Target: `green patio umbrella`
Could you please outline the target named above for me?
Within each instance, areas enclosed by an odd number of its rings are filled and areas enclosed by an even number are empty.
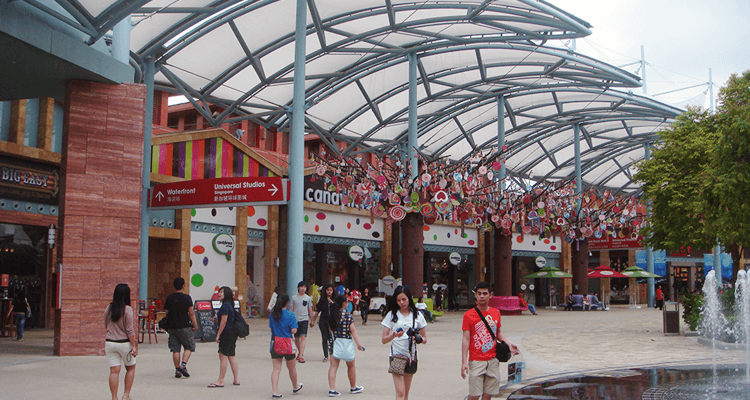
[[[631,308],[636,307],[637,309],[638,292],[637,288],[635,284],[635,278],[660,278],[661,276],[648,272],[639,267],[635,266],[631,266],[622,271],[622,274],[628,277],[633,279],[633,285],[631,285],[631,290],[635,291],[635,296],[632,297],[635,301]]]
[[[523,277],[524,279],[547,278],[557,278],[561,279],[572,278],[572,275],[556,268],[551,266],[547,266],[542,268],[536,272]],[[550,304],[549,308],[555,308],[552,304],[552,296],[550,296]]]
[[[563,271],[562,271],[555,267],[547,266],[534,273],[528,275],[523,277],[524,279],[547,278],[572,278],[572,275]]]

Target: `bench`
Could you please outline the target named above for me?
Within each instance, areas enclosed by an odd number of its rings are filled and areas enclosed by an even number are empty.
[[[583,311],[583,295],[577,294],[573,294],[573,305],[572,307],[574,311],[576,310]],[[597,305],[591,304],[590,310],[594,311],[599,310],[603,310],[603,305]],[[564,304],[560,304],[559,309],[564,310],[566,309],[566,303],[562,303]],[[588,297],[591,298],[591,296]]]
[[[427,309],[432,315],[435,320],[440,316],[444,316],[444,311],[435,311],[434,308],[434,303],[432,298],[428,297],[426,298],[422,298],[423,302],[423,303],[427,305]],[[413,298],[414,303],[416,306],[418,299],[418,298]]]
[[[522,311],[528,311],[528,307],[520,305],[520,298],[516,296],[494,296],[490,298],[489,306],[498,309],[502,315],[521,315]]]

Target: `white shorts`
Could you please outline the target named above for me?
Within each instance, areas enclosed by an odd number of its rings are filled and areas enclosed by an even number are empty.
[[[494,357],[488,361],[470,361],[469,380],[469,392],[470,396],[479,396],[486,394],[497,395],[499,392],[500,383],[499,378],[499,361]]]
[[[114,367],[121,366],[124,361],[125,366],[132,366],[136,364],[136,358],[131,353],[132,347],[130,342],[120,343],[105,341],[105,351],[110,367]]]

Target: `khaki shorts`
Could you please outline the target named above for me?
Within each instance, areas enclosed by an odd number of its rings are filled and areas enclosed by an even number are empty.
[[[136,358],[131,353],[132,347],[130,342],[119,343],[106,341],[105,344],[105,351],[110,367],[114,367],[121,366],[124,361],[125,366],[132,366],[136,364]]]
[[[499,361],[494,357],[488,361],[469,361],[469,396],[480,396],[483,394],[488,394],[495,395],[499,393],[500,382],[499,379],[500,372],[499,367]]]

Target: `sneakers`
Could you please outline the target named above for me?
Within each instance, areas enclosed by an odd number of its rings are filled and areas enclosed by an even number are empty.
[[[181,378],[182,376],[182,374],[179,369],[176,368],[175,371],[175,378]]]
[[[336,397],[341,396],[341,393],[335,390],[329,390],[328,395],[330,397]]]
[[[357,386],[349,389],[351,394],[356,394],[360,393],[365,389],[361,386]]]
[[[187,370],[186,365],[187,364],[182,363],[180,367],[176,368],[176,370],[182,374],[182,376],[186,377],[186,378],[190,377],[190,375]]]

